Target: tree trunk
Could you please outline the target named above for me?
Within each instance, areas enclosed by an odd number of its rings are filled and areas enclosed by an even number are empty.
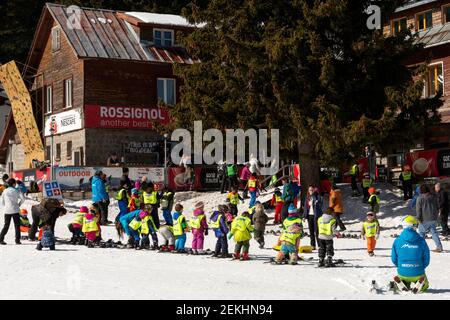
[[[319,188],[320,182],[320,166],[318,157],[315,151],[315,147],[316,143],[312,133],[310,135],[302,137],[299,134],[298,143],[299,160],[300,168],[300,174],[302,190],[302,194],[305,196],[309,185],[312,185]]]

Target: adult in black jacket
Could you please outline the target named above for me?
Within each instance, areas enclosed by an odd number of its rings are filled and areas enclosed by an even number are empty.
[[[135,186],[133,186],[131,181],[129,177],[129,169],[126,167],[124,167],[122,168],[123,174],[120,181],[120,185],[126,184],[128,187],[129,192],[131,192],[131,189]]]
[[[440,183],[436,183],[438,184],[435,184],[435,191],[437,195],[438,201],[439,217],[439,221],[441,225],[442,229],[442,234],[444,235],[448,235],[450,234],[450,230],[448,226],[449,201],[447,191],[442,187]]]
[[[36,240],[36,233],[39,226],[45,225],[49,225],[53,233],[55,228],[56,220],[61,216],[65,215],[67,211],[60,203],[57,199],[46,198],[41,201],[39,205],[34,205],[31,207],[32,219],[32,225],[29,231],[29,239],[32,241]]]

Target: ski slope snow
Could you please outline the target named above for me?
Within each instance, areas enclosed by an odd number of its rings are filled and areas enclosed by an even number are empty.
[[[15,246],[12,226],[5,240],[9,245],[0,247],[0,299],[213,299],[217,300],[228,299],[242,300],[251,299],[450,299],[450,283],[448,242],[443,242],[445,253],[431,253],[431,263],[427,271],[431,287],[427,293],[416,295],[409,294],[401,295],[370,293],[371,281],[376,280],[379,286],[385,286],[397,272],[390,260],[390,251],[393,241],[392,234],[402,232],[399,227],[401,216],[411,213],[404,203],[399,190],[387,184],[379,184],[381,208],[378,216],[382,229],[374,257],[369,257],[365,251],[365,240],[342,238],[335,240],[335,258],[344,260],[346,264],[335,268],[321,269],[317,267],[317,250],[311,254],[301,254],[306,258],[313,257],[312,261],[300,262],[298,266],[282,265],[272,265],[266,262],[276,254],[271,248],[276,241],[276,235],[266,234],[266,249],[259,249],[255,241],[251,239],[250,256],[252,260],[243,262],[226,259],[214,259],[207,256],[195,256],[124,249],[87,248],[83,246],[57,245],[57,251],[35,251],[36,243],[24,240],[21,246]],[[367,208],[362,203],[360,198],[349,198],[350,191],[348,185],[342,185],[346,211],[343,217],[349,233],[358,233]],[[225,195],[218,192],[205,193],[183,192],[176,194],[176,199],[184,205],[185,213],[188,217],[197,201],[204,201],[208,218],[213,209],[224,201]],[[69,238],[70,234],[67,228],[73,217],[73,213],[81,205],[89,204],[88,201],[65,201],[70,213],[57,221],[56,236],[60,238]],[[103,238],[119,241],[113,226],[102,227]],[[214,249],[215,236],[211,231],[205,240],[205,248]],[[110,220],[118,213],[117,203],[113,200],[110,210]],[[28,199],[23,207],[29,210],[34,201]],[[268,230],[279,230],[269,220]],[[239,211],[245,210],[248,203],[247,199],[244,205],[239,204]],[[265,201],[272,197],[269,193],[260,198]],[[304,237],[301,244],[309,244],[309,237]],[[190,247],[192,237],[188,234],[187,246]],[[432,241],[427,239],[430,249],[434,248]],[[230,250],[234,249],[234,242],[229,241]],[[273,210],[267,212],[273,218]],[[3,214],[0,221],[3,225]]]

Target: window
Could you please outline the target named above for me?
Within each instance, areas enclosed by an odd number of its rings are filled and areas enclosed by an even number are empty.
[[[69,108],[72,107],[72,79],[68,79],[64,81],[64,88],[65,108]]]
[[[174,41],[173,30],[154,29],[153,32],[153,37],[154,43],[156,46],[169,47],[173,46]]]
[[[432,27],[433,26],[432,19],[432,10],[424,12],[423,12],[416,15],[416,19],[417,29],[419,31],[427,29]]]
[[[444,23],[446,23],[450,22],[450,6],[446,6],[444,7],[443,8],[443,19]]]
[[[67,148],[67,154],[66,156],[68,160],[72,159],[72,141],[68,141],[66,146]]]
[[[46,89],[46,108],[45,113],[47,113],[47,114],[52,112],[53,102],[52,86],[47,86]]]
[[[170,79],[158,78],[157,81],[157,89],[158,101],[162,101],[166,104],[169,105],[173,105],[176,103],[175,90],[175,79]]]
[[[443,66],[442,62],[437,64],[431,65],[428,68],[425,81],[424,92],[424,97],[432,97],[436,95],[440,92],[443,93],[444,82],[443,73]]]
[[[56,145],[56,154],[55,161],[60,161],[61,159],[61,145],[62,144],[58,143]]]
[[[403,32],[407,30],[407,19],[405,18],[401,18],[403,19],[394,20],[392,23],[392,32],[395,36],[396,35],[401,32]]]
[[[59,26],[52,28],[52,51],[55,52],[59,50],[60,50],[61,44],[60,28],[58,27]]]

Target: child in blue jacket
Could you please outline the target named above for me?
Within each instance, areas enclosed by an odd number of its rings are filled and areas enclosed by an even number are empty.
[[[429,265],[430,259],[430,251],[426,242],[414,229],[418,227],[418,222],[416,218],[412,216],[407,216],[403,219],[402,224],[404,229],[400,236],[395,240],[392,249],[391,259],[393,263],[397,268],[398,275],[393,277],[398,289],[403,290],[414,289],[415,287],[417,291],[423,292],[427,290],[429,285],[425,272],[425,268]]]
[[[217,240],[215,250],[213,257],[225,258],[230,257],[228,251],[227,235],[229,231],[225,214],[225,206],[219,204],[218,211],[214,211],[210,218],[210,227],[214,230]]]

